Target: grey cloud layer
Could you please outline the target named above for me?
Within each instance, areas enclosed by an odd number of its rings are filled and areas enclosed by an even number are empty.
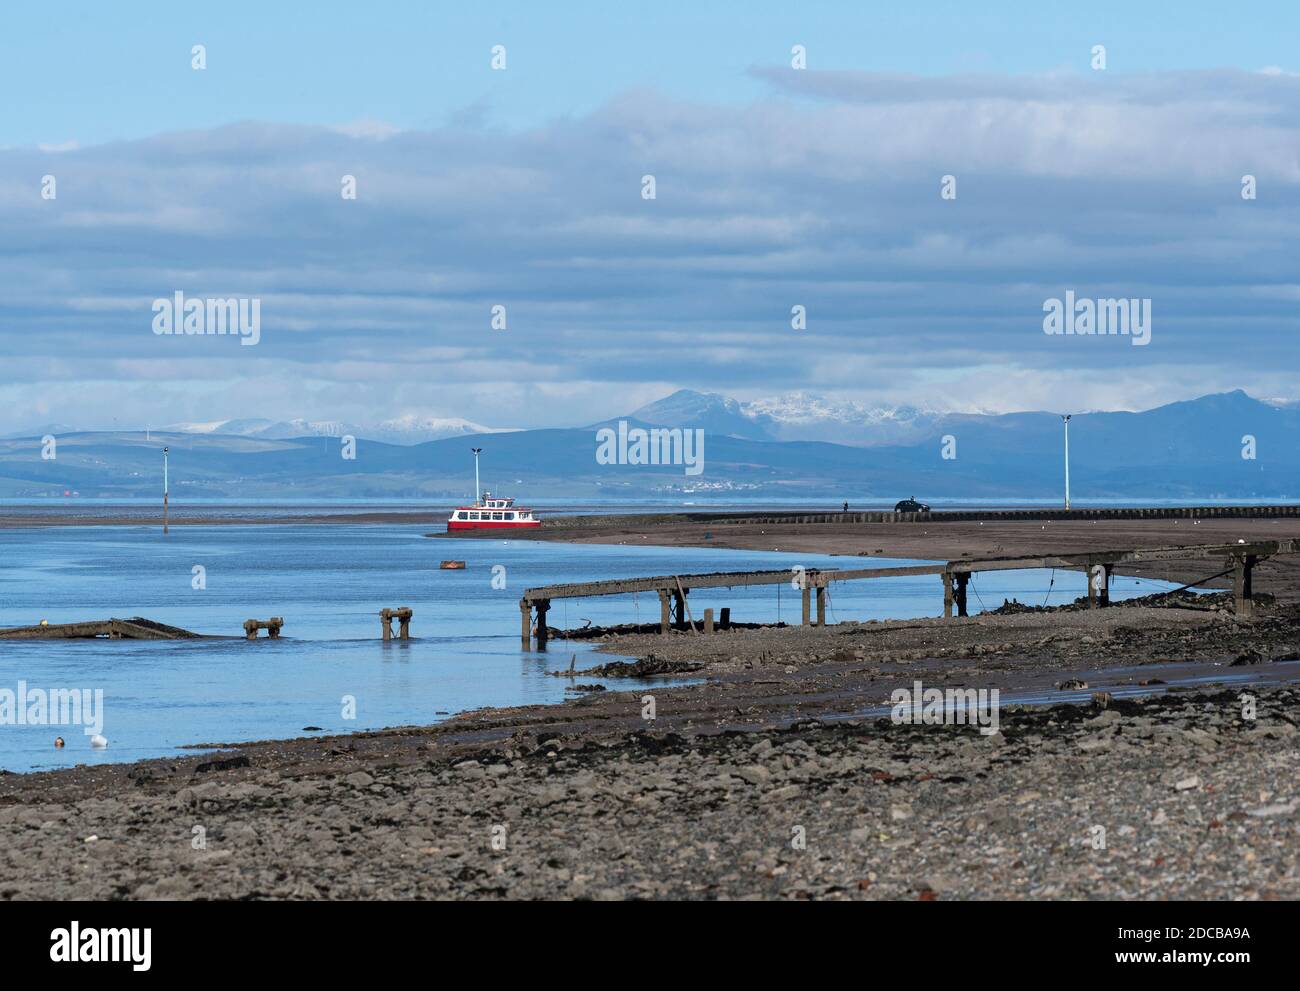
[[[774,95],[743,108],[671,102],[651,92],[630,92],[593,115],[518,134],[468,128],[399,133],[250,123],[62,152],[0,150],[0,334],[6,359],[0,382],[10,428],[38,419],[181,419],[260,415],[372,420],[414,409],[518,426],[597,419],[679,384],[751,395],[800,389],[862,393],[867,398],[1007,408],[1067,400],[1074,406],[1132,405],[1238,385],[1269,396],[1297,390],[1297,236],[1300,231],[1300,83],[1293,75],[1222,71],[1163,75],[934,78],[761,69]],[[1152,346],[1042,335],[1042,301],[1072,288],[1081,296],[1152,297],[1155,320]],[[179,289],[192,296],[261,296],[262,344],[242,349],[235,340],[154,337],[149,302]],[[489,306],[508,306],[509,332],[488,331]],[[42,202],[38,183],[46,172],[58,178],[58,200]],[[1259,200],[1241,201],[1241,174],[1259,177]],[[789,329],[792,305],[808,307],[809,330]],[[339,198],[342,175],[357,176],[358,201]],[[958,200],[939,199],[942,175],[957,176]],[[639,181],[655,174],[659,198],[642,201]]]

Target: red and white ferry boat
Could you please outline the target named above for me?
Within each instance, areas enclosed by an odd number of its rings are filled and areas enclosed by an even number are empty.
[[[492,497],[491,493],[481,489],[479,477],[479,458],[482,448],[471,448],[475,461],[475,483],[476,503],[471,506],[461,506],[452,511],[447,524],[448,532],[476,529],[521,528],[539,527],[541,522],[530,509],[515,506],[512,498]]]
[[[481,500],[472,506],[460,506],[451,513],[447,525],[448,531],[476,529],[517,528],[539,527],[541,523],[532,510],[514,506],[514,498],[495,498],[485,491]]]

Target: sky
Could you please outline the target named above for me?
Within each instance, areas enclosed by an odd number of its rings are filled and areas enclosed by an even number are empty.
[[[56,422],[89,429],[260,416],[372,423],[400,415],[461,416],[495,427],[576,425],[620,414],[683,387],[753,399],[800,391],[862,402],[963,410],[1134,409],[1240,387],[1261,398],[1299,398],[1300,236],[1300,4],[966,3],[720,3],[621,5],[589,3],[145,3],[24,5],[6,11],[0,73],[0,433]],[[1124,336],[1045,335],[1044,306],[1070,292],[1077,298],[1151,300],[1150,344]],[[156,299],[258,299],[259,338],[154,333]],[[355,200],[341,196],[345,176],[355,177]]]

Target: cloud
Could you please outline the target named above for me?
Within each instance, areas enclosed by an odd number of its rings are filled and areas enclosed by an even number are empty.
[[[416,132],[365,119],[332,128],[250,122],[90,147],[0,150],[0,344],[6,357],[0,379],[9,430],[41,417],[80,422],[206,420],[249,415],[371,421],[411,409],[509,427],[588,422],[627,410],[679,385],[752,396],[802,389],[945,407],[1108,406],[1134,396],[1151,403],[1234,386],[1272,395],[1300,395],[1295,266],[1300,209],[1300,79],[1281,71],[934,77],[761,69],[770,94],[743,106],[678,101],[647,90],[628,92],[591,114],[524,131],[493,130],[475,118]],[[254,296],[263,300],[261,344],[243,348],[235,338],[161,338],[150,333],[151,301],[179,290],[190,296]],[[1041,332],[1043,301],[1072,289],[1081,297],[1151,297],[1153,344],[1135,349],[1124,338],[1050,338]],[[508,330],[490,330],[492,306],[506,306]],[[957,200],[940,199],[942,176],[956,176]],[[807,307],[808,329],[790,328],[792,306]],[[57,199],[40,198],[42,175],[57,177]],[[1241,199],[1244,174],[1257,178],[1258,200]],[[340,197],[342,176],[356,176],[357,200]],[[642,199],[642,176],[655,176],[657,198]]]

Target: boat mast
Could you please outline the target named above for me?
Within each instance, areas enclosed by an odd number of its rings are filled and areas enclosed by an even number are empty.
[[[483,449],[475,447],[472,451],[474,455],[475,463],[475,493],[474,506],[478,507],[481,503],[481,493],[479,477],[479,455]]]

